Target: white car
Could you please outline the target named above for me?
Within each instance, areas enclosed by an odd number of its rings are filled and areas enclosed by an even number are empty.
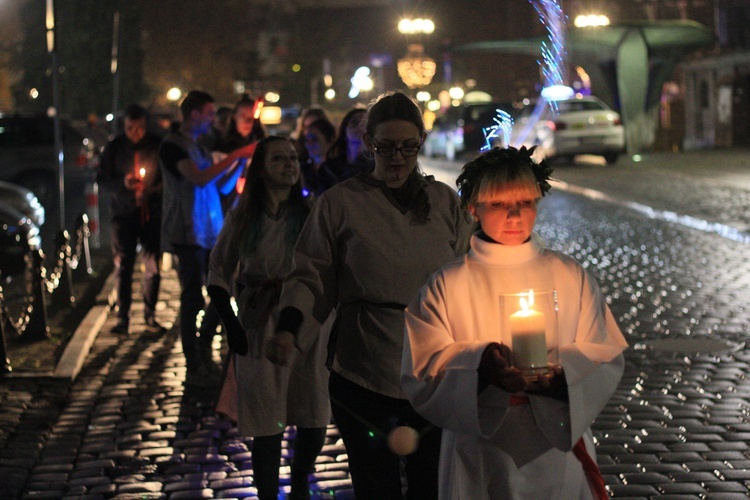
[[[553,101],[557,109],[556,114],[551,111],[551,103],[545,103],[544,109],[538,120],[533,120],[535,105],[528,105],[516,120],[512,132],[512,145],[517,146],[523,145],[530,146],[536,145],[540,155],[551,160],[557,158],[567,161],[572,161],[575,155],[590,154],[603,156],[609,165],[616,163],[618,156],[625,151],[625,137],[624,128],[619,114],[610,108],[601,100],[592,96],[582,96],[563,100]]]

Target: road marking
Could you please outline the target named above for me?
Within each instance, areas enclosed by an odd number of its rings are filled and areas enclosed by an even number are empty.
[[[630,201],[623,201],[596,190],[573,185],[559,180],[551,180],[551,184],[557,189],[581,195],[590,199],[603,201],[634,210],[652,219],[661,220],[678,224],[693,229],[716,234],[727,239],[741,243],[750,244],[750,233],[741,231],[736,228],[723,224],[709,221],[687,215],[682,215],[671,211],[655,209],[647,205]]]

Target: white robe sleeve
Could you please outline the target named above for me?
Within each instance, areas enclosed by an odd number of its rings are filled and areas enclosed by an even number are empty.
[[[624,370],[624,358],[622,353],[627,347],[627,343],[619,329],[596,283],[583,269],[579,268],[582,275],[578,281],[581,285],[580,294],[581,308],[573,342],[562,346],[560,350],[560,363],[564,370],[568,386],[570,417],[569,439],[571,447],[588,428],[606,404],[616,389]],[[538,422],[544,433],[553,433],[557,422],[544,422],[540,411]],[[553,443],[558,443],[558,439],[551,439]],[[532,407],[536,403],[532,399]]]
[[[280,300],[280,309],[289,306],[299,309],[304,315],[302,324],[295,340],[297,347],[304,352],[314,343],[317,336],[321,334],[321,327],[328,318],[335,304],[337,287],[334,246],[328,211],[327,199],[324,195],[316,202],[310,215],[306,221],[298,238],[294,253],[293,269],[285,279]]]
[[[210,254],[209,261],[209,270],[207,284],[219,286],[228,291],[230,295],[234,293],[234,282],[237,277],[240,259],[240,244],[232,238],[236,221],[234,213],[230,212],[227,217],[215,245]]]
[[[402,387],[416,410],[434,424],[453,431],[488,437],[496,431],[508,406],[510,394],[495,387],[488,387],[481,395],[477,394],[478,382],[478,367],[483,352],[490,342],[481,340],[470,340],[456,341],[450,325],[446,320],[444,285],[441,273],[437,273],[412,301],[405,311],[406,327],[401,376]]]

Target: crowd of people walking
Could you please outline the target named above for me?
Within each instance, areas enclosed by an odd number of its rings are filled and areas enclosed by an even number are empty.
[[[232,107],[217,108],[212,95],[195,89],[180,104],[181,122],[160,139],[146,133],[146,110],[133,105],[124,112],[125,132],[106,147],[100,177],[111,185],[113,249],[118,291],[117,334],[128,335],[133,267],[139,242],[146,267],[143,286],[145,327],[156,334],[167,330],[156,321],[161,252],[173,254],[181,289],[177,324],[187,367],[186,385],[216,390],[216,410],[252,440],[254,484],[261,500],[278,498],[283,437],[293,427],[290,499],[311,499],[309,477],[324,443],[328,424],[336,423],[347,452],[354,494],[358,499],[407,498],[603,498],[588,427],[614,390],[621,375],[624,341],[594,281],[571,259],[546,250],[533,230],[538,201],[549,190],[549,166],[532,160],[530,151],[511,148],[491,151],[468,163],[459,179],[460,193],[421,171],[418,156],[428,133],[419,104],[402,91],[384,93],[365,107],[353,106],[336,124],[325,109],[313,106],[302,113],[290,136],[269,134],[259,119],[260,101],[244,96]],[[497,293],[544,287],[527,276],[549,276],[559,304],[559,336],[542,348],[550,363],[530,375],[519,368],[510,333],[500,334]],[[212,340],[223,332],[229,347],[222,371],[213,359]]]

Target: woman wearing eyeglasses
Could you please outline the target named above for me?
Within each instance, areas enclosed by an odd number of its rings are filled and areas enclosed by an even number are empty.
[[[410,426],[419,432],[419,447],[405,458],[408,498],[437,499],[437,474],[441,432],[417,414],[406,398],[399,381],[404,331],[404,308],[434,271],[466,251],[473,222],[461,205],[457,195],[450,187],[422,174],[416,161],[426,133],[418,104],[401,92],[382,95],[368,109],[363,140],[375,159],[375,169],[339,183],[321,195],[299,237],[294,256],[295,267],[285,280],[280,304],[281,312],[277,332],[267,347],[267,357],[278,364],[289,364],[295,356],[303,356],[333,310],[336,318],[330,334],[328,364],[331,370],[329,388],[334,418],[346,447],[356,499],[402,498],[400,457],[389,450],[386,437],[396,426]]]

